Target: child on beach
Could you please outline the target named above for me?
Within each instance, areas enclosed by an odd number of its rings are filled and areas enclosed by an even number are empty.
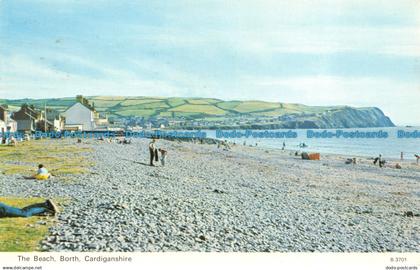
[[[51,175],[45,167],[41,164],[40,165],[39,163],[37,172],[36,174],[29,177],[23,177],[26,179],[30,179],[45,180],[49,179],[51,176]]]
[[[160,157],[161,164],[162,166],[166,166],[165,165],[167,153],[167,151],[163,149],[159,148],[158,151],[160,152],[161,158]]]

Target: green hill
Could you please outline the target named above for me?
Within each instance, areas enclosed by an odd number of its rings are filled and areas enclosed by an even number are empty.
[[[186,98],[174,97],[168,98],[154,97],[92,96],[87,98],[97,111],[107,114],[110,119],[118,119],[132,117],[178,119],[197,120],[210,122],[220,122],[226,119],[270,119],[277,119],[271,127],[267,122],[261,125],[273,128],[284,127],[303,127],[307,126],[326,127],[350,127],[393,126],[392,121],[376,108],[354,108],[346,106],[308,106],[300,104],[294,104],[253,100],[249,101],[226,101],[218,99],[202,98]],[[34,99],[0,100],[14,110],[18,109],[21,104],[28,103],[40,108],[46,106],[63,112],[70,106],[76,102],[76,98],[55,98],[53,99]]]
[[[166,117],[174,115],[176,117],[197,118],[219,116],[235,116],[244,115],[267,116],[279,116],[291,113],[302,113],[317,110],[324,111],[339,107],[311,107],[295,104],[289,104],[259,101],[225,101],[217,99],[199,98],[170,98],[148,97],[118,97],[95,96],[87,98],[95,107],[98,112],[107,112],[110,116],[119,117],[136,116],[153,117],[157,117],[161,116]],[[40,108],[44,108],[45,104],[49,107],[62,111],[76,102],[74,98],[57,98],[55,99],[31,99],[3,100],[3,103],[7,104],[14,109],[18,108],[21,104],[26,103],[32,104]]]

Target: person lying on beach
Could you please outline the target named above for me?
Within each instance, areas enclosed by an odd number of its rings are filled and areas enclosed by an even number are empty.
[[[163,149],[159,148],[158,151],[160,152],[161,158],[160,156],[161,165],[164,166],[165,166],[166,159],[167,153],[167,151]]]
[[[45,167],[41,164],[39,164],[38,167],[37,173],[34,175],[27,177],[23,177],[26,179],[30,179],[45,180],[49,179],[51,176],[51,175]]]
[[[58,209],[54,202],[52,200],[48,199],[43,203],[39,203],[30,205],[23,208],[19,208],[10,206],[0,202],[0,218],[11,217],[25,217],[25,218],[33,216],[50,215],[54,215],[58,213]]]

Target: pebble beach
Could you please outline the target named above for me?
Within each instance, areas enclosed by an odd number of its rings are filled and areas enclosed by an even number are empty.
[[[319,161],[303,160],[292,151],[273,150],[237,145],[228,150],[209,144],[160,140],[156,144],[168,151],[166,166],[149,167],[148,139],[134,139],[132,143],[126,145],[101,141],[87,140],[82,142],[94,150],[87,154],[94,164],[89,173],[73,177],[63,182],[58,176],[46,181],[26,180],[20,175],[0,175],[0,189],[2,196],[64,198],[62,209],[48,235],[40,244],[43,251],[86,251],[161,252],[178,251],[229,252],[420,252],[420,166],[411,161],[400,163],[403,169],[396,169],[390,166],[383,168],[372,165],[372,160],[365,158],[357,158],[357,164],[345,164],[347,157],[335,155],[322,155]],[[52,140],[48,143],[78,144],[73,139],[60,142]]]

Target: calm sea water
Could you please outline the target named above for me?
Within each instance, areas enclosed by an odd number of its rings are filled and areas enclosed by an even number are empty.
[[[307,138],[307,130],[292,130],[298,132],[298,137],[293,139],[271,138],[255,138],[227,139],[228,141],[243,144],[245,140],[247,145],[253,145],[258,144],[258,146],[269,148],[281,149],[284,141],[288,150],[299,150],[311,152],[316,152],[336,154],[342,154],[348,156],[357,156],[374,157],[381,153],[386,158],[399,159],[402,151],[405,159],[415,160],[414,154],[420,154],[420,138],[398,138],[397,135],[398,130],[411,131],[420,130],[420,128],[394,127],[396,128],[370,128],[348,129],[340,129],[344,131],[357,131],[364,132],[383,131],[389,134],[389,138],[369,138],[371,139],[361,138],[350,139],[342,138]],[[206,131],[209,138],[216,138],[216,131]],[[304,143],[309,146],[305,148],[299,147],[299,143]],[[337,129],[327,129],[327,131],[335,132]],[[287,130],[278,130],[281,131],[289,131]],[[313,130],[316,131],[324,131],[322,130]]]

